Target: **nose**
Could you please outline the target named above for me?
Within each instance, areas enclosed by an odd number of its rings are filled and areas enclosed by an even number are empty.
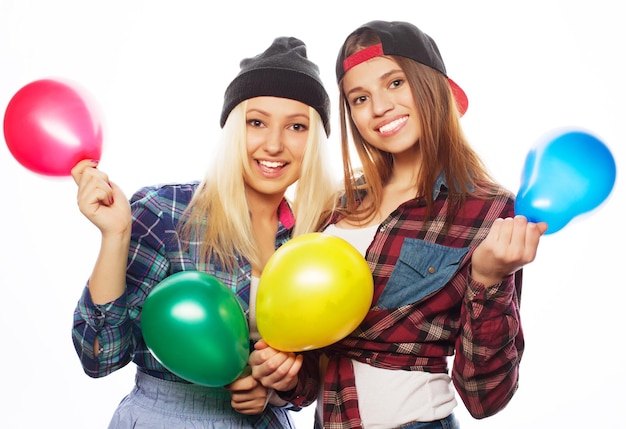
[[[385,92],[383,91],[371,96],[372,100],[371,102],[373,113],[377,116],[383,116],[387,112],[393,109],[394,104],[390,96]]]
[[[270,154],[275,154],[280,153],[283,149],[283,139],[282,130],[278,128],[273,128],[267,133],[267,137],[264,143],[263,147],[266,152]]]

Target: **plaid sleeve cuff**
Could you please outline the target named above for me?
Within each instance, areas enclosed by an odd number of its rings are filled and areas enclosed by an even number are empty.
[[[487,286],[479,282],[474,281],[468,273],[467,278],[466,299],[470,309],[474,309],[470,313],[473,317],[477,317],[481,314],[475,314],[476,310],[482,311],[485,307],[497,311],[509,307],[515,293],[515,288],[514,275],[509,275],[498,284]]]
[[[94,304],[92,300],[88,287],[86,286],[80,299],[80,304],[78,307],[78,311],[81,317],[88,325],[93,327],[97,330],[103,326],[105,322],[109,325],[114,326],[118,326],[124,323],[128,319],[126,292],[115,300],[105,304]]]

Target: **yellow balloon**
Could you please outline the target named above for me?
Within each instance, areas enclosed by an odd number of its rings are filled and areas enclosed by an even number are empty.
[[[269,259],[260,278],[256,299],[256,322],[261,337],[273,348],[283,351],[305,351],[327,346],[347,336],[361,323],[371,306],[373,295],[373,278],[367,262],[357,249],[342,238],[322,233],[308,233],[292,239],[279,248]]]

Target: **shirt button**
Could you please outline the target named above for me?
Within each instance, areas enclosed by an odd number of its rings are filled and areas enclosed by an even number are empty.
[[[436,268],[434,266],[430,266],[428,269],[428,271],[430,274],[434,274],[436,272]]]

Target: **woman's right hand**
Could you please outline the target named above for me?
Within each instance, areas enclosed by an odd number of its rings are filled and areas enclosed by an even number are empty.
[[[130,230],[132,220],[130,206],[128,200],[120,188],[108,179],[107,174],[97,169],[98,161],[82,160],[72,169],[71,174],[78,187],[77,201],[81,213],[100,229],[102,235],[126,233]]]
[[[472,279],[487,286],[498,284],[507,276],[513,273],[534,260],[536,256],[540,239],[549,226],[544,222],[535,223],[528,221],[525,216],[518,215],[512,218],[501,218],[495,220],[487,236],[476,248],[471,258],[472,263],[471,274]]]
[[[270,347],[263,339],[256,342],[254,346],[255,350],[251,353],[248,361],[252,370],[252,376],[266,387],[279,391],[288,391],[293,389],[297,386],[298,380],[298,373],[302,365],[303,357],[290,352],[281,352]]]

